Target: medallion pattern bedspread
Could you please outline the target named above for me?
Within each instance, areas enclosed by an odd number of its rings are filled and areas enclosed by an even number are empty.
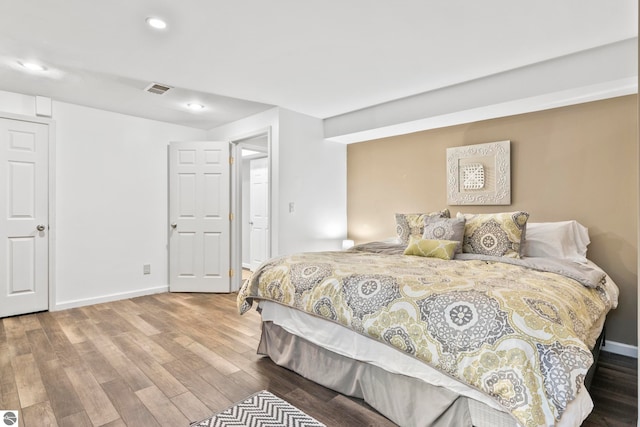
[[[589,288],[572,279],[557,274],[494,261],[474,260],[451,260],[362,252],[323,252],[299,254],[272,259],[259,268],[244,284],[238,295],[239,313],[248,311],[254,298],[274,301],[338,323],[403,351],[494,398],[524,426],[554,425],[583,384],[583,379],[593,360],[589,348],[588,331],[616,303],[604,284]]]

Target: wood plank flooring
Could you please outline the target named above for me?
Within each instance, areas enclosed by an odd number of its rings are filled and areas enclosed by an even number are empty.
[[[638,365],[636,359],[605,352],[601,352],[596,373],[590,391],[595,406],[593,411],[584,423],[582,427],[591,427],[606,426],[610,427],[623,426],[637,426],[638,412],[638,381]]]
[[[359,400],[346,397],[307,380],[256,354],[260,330],[260,317],[254,310],[240,317],[235,310],[236,294],[170,294],[166,293],[56,312],[48,312],[5,318],[0,323],[0,410],[20,409],[20,426],[111,426],[188,426],[190,422],[200,420],[259,390],[267,389],[329,426],[391,426],[395,425]],[[584,425],[589,427],[637,425],[637,360],[604,353],[592,387],[595,409]]]

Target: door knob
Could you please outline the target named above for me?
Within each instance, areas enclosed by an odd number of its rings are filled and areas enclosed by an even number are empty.
[[[174,229],[178,228],[177,227],[177,223],[171,223],[171,227]]]
[[[40,224],[40,225],[37,226],[37,230],[40,231],[44,231],[45,229],[45,225]]]

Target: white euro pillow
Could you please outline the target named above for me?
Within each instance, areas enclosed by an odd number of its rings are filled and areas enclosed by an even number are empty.
[[[525,239],[525,248],[524,252],[526,257],[550,257],[569,260],[581,263],[587,263],[587,247],[590,242],[587,228],[574,220],[567,221],[536,223],[527,223]]]

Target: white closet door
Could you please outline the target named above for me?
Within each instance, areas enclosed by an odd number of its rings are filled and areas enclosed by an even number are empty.
[[[0,246],[0,317],[48,310],[48,234],[48,125],[4,118],[0,118],[0,238],[2,242]]]

